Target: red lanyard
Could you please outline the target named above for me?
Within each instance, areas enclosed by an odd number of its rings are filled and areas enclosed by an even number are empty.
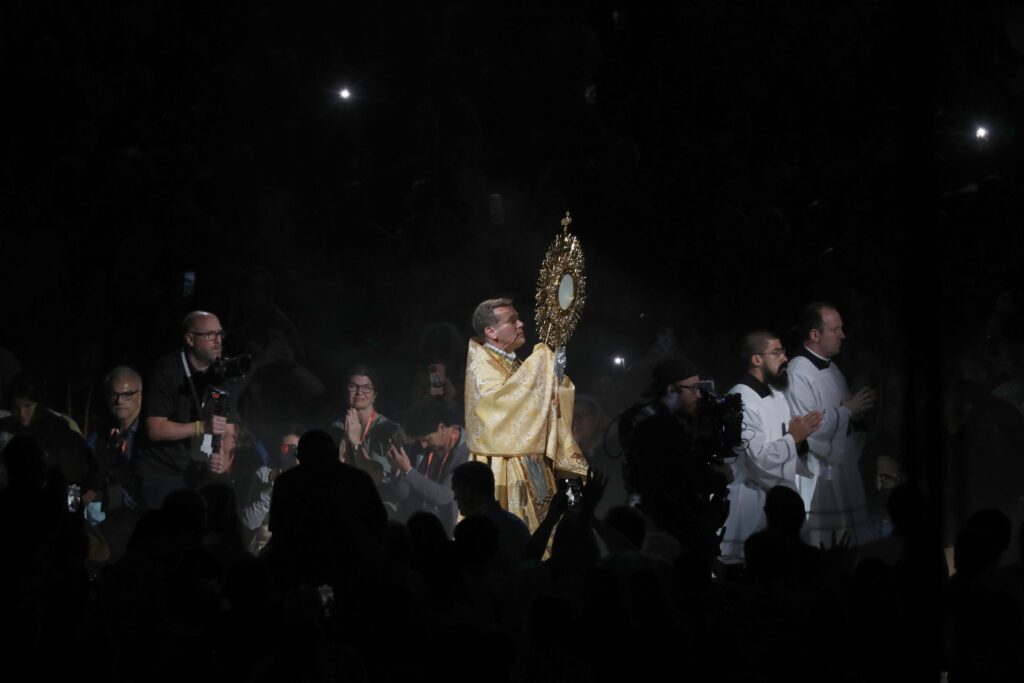
[[[440,465],[439,472],[443,470],[446,462],[451,453],[458,438],[458,433],[453,431],[449,444],[445,451]],[[435,454],[433,450],[428,454],[426,471],[427,477],[430,478],[432,460]]]
[[[375,410],[371,410],[371,415],[363,431],[361,438],[361,442],[365,444],[367,435],[377,417]]]

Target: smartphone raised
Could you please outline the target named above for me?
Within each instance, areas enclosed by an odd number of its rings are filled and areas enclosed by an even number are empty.
[[[446,369],[444,364],[438,363],[428,365],[428,373],[430,389],[430,396],[443,396],[446,376]]]
[[[568,500],[569,508],[571,509],[576,507],[582,503],[582,479],[578,478],[567,478],[562,480],[565,487]]]

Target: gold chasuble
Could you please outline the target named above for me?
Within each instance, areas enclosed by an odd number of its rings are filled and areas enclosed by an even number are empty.
[[[546,344],[538,343],[526,361],[511,360],[486,344],[471,339],[468,350],[465,393],[467,443],[472,459],[489,463],[495,476],[496,497],[503,508],[521,518],[533,533],[543,518],[555,491],[554,470],[585,476],[588,467],[572,434],[572,418],[575,389],[568,376],[556,387],[555,354]],[[533,462],[528,456],[544,455],[543,465]]]

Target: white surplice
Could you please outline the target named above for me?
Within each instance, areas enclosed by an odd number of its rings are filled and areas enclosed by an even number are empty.
[[[722,557],[726,562],[743,559],[743,543],[753,533],[766,527],[766,520],[763,508],[768,491],[778,484],[795,489],[798,468],[809,475],[806,464],[799,458],[797,444],[787,432],[791,416],[789,405],[783,393],[749,377],[744,382],[731,388],[729,393],[739,393],[743,402],[743,446],[735,451],[736,456],[731,465],[735,479],[729,486],[730,507],[721,548]]]
[[[845,532],[849,534],[851,544],[860,545],[875,538],[866,507],[865,494],[859,464],[863,443],[862,435],[851,429],[849,410],[840,404],[852,396],[844,376],[835,364],[816,357],[805,349],[800,356],[791,359],[788,366],[789,386],[785,393],[792,413],[800,416],[814,410],[822,410],[823,420],[820,426],[808,439],[810,454],[807,461],[811,476],[796,476],[797,489],[804,501],[807,519],[803,532],[806,542],[830,547],[833,538],[840,540]]]

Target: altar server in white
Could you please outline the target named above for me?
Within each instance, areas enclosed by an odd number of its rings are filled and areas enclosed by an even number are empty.
[[[832,360],[840,351],[844,338],[842,318],[834,306],[819,301],[805,308],[801,324],[803,348],[789,363],[789,387],[785,392],[791,409],[796,415],[819,409],[823,414],[822,425],[809,438],[809,476],[797,475],[797,490],[803,498],[808,517],[803,533],[807,542],[828,547],[848,534],[851,544],[860,545],[874,537],[865,502],[865,493],[858,465],[863,445],[863,433],[856,428],[856,419],[874,406],[875,392],[866,386],[852,396],[842,373]]]
[[[777,335],[762,330],[746,335],[740,352],[748,370],[742,380],[728,392],[740,394],[743,402],[743,447],[736,449],[736,457],[732,464],[734,479],[729,488],[730,507],[721,549],[723,562],[735,562],[743,559],[743,544],[751,534],[764,528],[766,524],[764,506],[768,491],[778,484],[796,489],[796,476],[799,471],[810,474],[806,462],[808,448],[807,439],[822,423],[822,413],[815,409],[793,418],[783,390],[787,387],[787,355]]]

